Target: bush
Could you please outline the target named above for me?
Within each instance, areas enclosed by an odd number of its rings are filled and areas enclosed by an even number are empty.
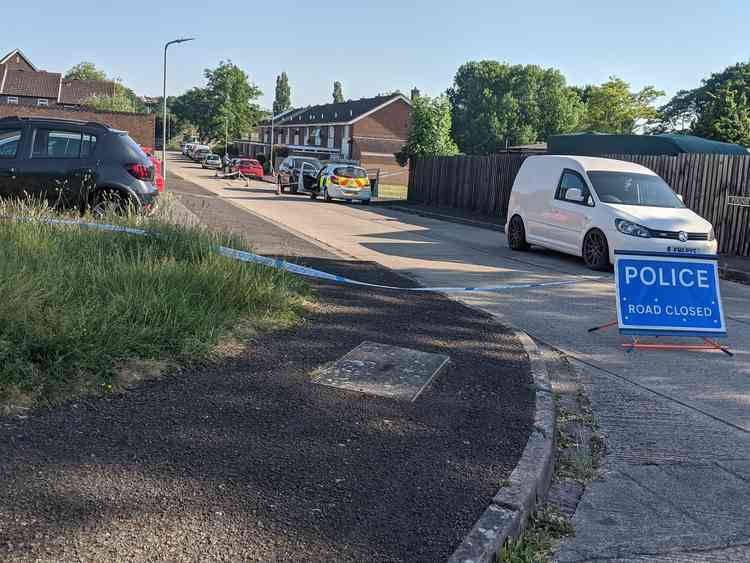
[[[297,277],[262,266],[237,262],[221,256],[212,249],[218,244],[248,249],[242,240],[196,228],[178,227],[158,217],[151,219],[126,219],[119,222],[159,232],[159,236],[139,236],[33,222],[0,221],[0,403],[49,403],[78,394],[116,390],[121,367],[135,361],[150,361],[184,365],[212,358],[221,340],[234,334],[240,326],[256,328],[292,323],[299,318],[305,287]],[[0,216],[26,215],[51,216],[49,210],[0,203]]]

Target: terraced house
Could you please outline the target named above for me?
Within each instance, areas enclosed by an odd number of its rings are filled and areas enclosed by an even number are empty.
[[[154,145],[155,115],[103,112],[84,107],[85,99],[95,96],[112,96],[115,92],[115,83],[111,81],[85,80],[66,80],[62,74],[38,69],[19,48],[0,58],[0,117],[15,116],[38,116],[93,121],[109,125],[119,129],[127,130],[136,141],[144,145]]]
[[[315,156],[321,159],[326,159],[338,157],[359,160],[363,166],[370,168],[380,168],[382,172],[389,175],[389,183],[407,183],[408,171],[397,164],[394,155],[405,144],[408,131],[411,108],[411,100],[399,92],[394,94],[291,109],[274,117],[273,124],[268,120],[259,124],[250,139],[237,141],[240,152],[246,155],[268,154],[271,142],[271,132],[273,128],[273,145],[287,148],[289,154]],[[416,89],[412,95],[419,95]]]

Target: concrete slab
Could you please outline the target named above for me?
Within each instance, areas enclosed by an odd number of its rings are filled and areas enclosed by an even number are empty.
[[[449,360],[449,356],[370,342],[363,343],[331,365],[321,369],[314,375],[312,381],[319,384],[406,401],[415,401],[422,392],[445,367]]]

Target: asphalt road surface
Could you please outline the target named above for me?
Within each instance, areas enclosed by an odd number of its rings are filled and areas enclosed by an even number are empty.
[[[529,333],[534,337],[569,354],[580,370],[602,431],[606,435],[608,452],[603,476],[587,489],[574,519],[577,534],[563,543],[560,561],[669,559],[680,560],[722,560],[731,552],[733,560],[750,560],[750,526],[745,507],[750,504],[750,287],[726,281],[721,286],[729,336],[724,342],[735,354],[733,358],[714,352],[647,351],[623,352],[619,345],[626,340],[614,330],[589,334],[586,329],[615,319],[614,284],[610,275],[595,280],[579,260],[539,248],[523,254],[509,251],[503,234],[478,228],[421,217],[381,207],[368,208],[353,204],[314,202],[302,196],[276,196],[268,184],[254,183],[250,186],[209,178],[189,164],[175,162],[178,172],[201,183],[224,201],[269,219],[345,255],[380,263],[427,286],[474,286],[564,280],[581,282],[572,286],[487,294],[466,294],[457,298]]]

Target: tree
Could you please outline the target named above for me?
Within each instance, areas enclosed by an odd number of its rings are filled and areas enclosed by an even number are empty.
[[[332,93],[334,103],[343,103],[344,99],[341,82],[335,80],[333,88],[333,95]]]
[[[286,72],[282,72],[280,76],[277,77],[276,81],[275,98],[273,104],[273,114],[277,115],[291,108],[290,88]]]
[[[114,94],[110,96],[102,95],[93,95],[88,97],[81,101],[81,105],[101,111],[136,113],[143,113],[145,108],[143,102],[135,95],[133,91],[116,82],[114,85]]]
[[[567,87],[563,75],[555,69],[546,69],[533,65],[508,65],[493,61],[467,62],[458,69],[453,85],[447,92],[451,104],[453,120],[453,138],[461,152],[472,154],[490,154],[511,145],[523,144],[546,140],[549,135],[575,130],[583,113],[583,105],[575,92]]]
[[[405,166],[409,159],[414,156],[450,156],[458,153],[458,148],[452,138],[451,133],[451,109],[449,101],[443,96],[431,98],[424,96],[418,96],[412,104],[409,131],[406,143],[400,152],[395,155],[401,165]]]
[[[84,61],[79,63],[68,70],[64,77],[65,80],[72,80],[76,79],[81,80],[89,80],[106,81],[107,77],[104,71],[97,69],[95,65],[90,62]]]
[[[679,91],[666,105],[661,108],[662,121],[655,131],[684,132],[719,141],[737,143],[750,147],[750,123],[748,123],[748,99],[747,94],[750,90],[750,63],[737,63],[703,80],[700,86],[692,90]]]
[[[647,86],[637,92],[631,92],[629,84],[622,79],[612,76],[608,81],[599,86],[593,85],[586,86],[581,92],[586,105],[586,112],[581,124],[584,130],[616,134],[632,134],[640,124],[652,122],[659,117],[659,111],[652,105],[658,97],[663,96],[664,92],[656,89],[652,86]]]

